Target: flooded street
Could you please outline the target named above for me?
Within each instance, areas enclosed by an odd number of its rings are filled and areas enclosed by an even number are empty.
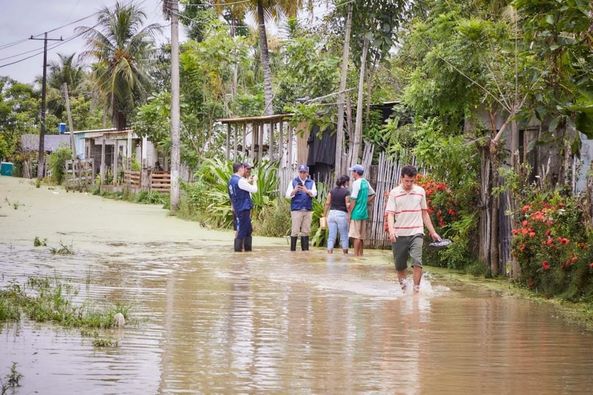
[[[395,286],[395,272],[388,251],[371,251],[363,258],[326,255],[323,250],[289,253],[285,239],[255,238],[253,254],[232,253],[232,233],[203,230],[195,223],[170,217],[161,208],[108,200],[94,196],[34,187],[24,180],[0,177],[0,285],[26,281],[31,275],[56,276],[75,285],[81,291],[77,298],[101,304],[125,303],[131,305],[130,315],[135,321],[124,328],[107,332],[119,341],[117,347],[97,348],[77,330],[24,320],[0,326],[0,376],[4,377],[14,361],[24,377],[17,393],[30,394],[99,393],[106,394],[203,393],[503,393],[573,394],[590,393],[593,386],[593,336],[557,318],[552,307],[471,286],[425,280],[420,295],[404,294]],[[74,256],[53,256],[48,249],[61,243],[72,246]],[[34,237],[47,238],[48,247],[33,247]]]

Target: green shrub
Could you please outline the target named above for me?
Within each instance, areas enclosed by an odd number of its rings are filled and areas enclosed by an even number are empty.
[[[291,220],[290,209],[290,205],[286,199],[282,198],[279,198],[272,201],[270,205],[265,209],[260,211],[254,222],[254,233],[261,236],[279,237],[286,236],[290,233],[290,226]]]
[[[156,204],[167,205],[169,202],[169,195],[163,193],[151,191],[141,191],[135,195],[135,203],[148,204]]]
[[[51,170],[51,177],[52,181],[59,185],[63,182],[65,166],[66,161],[72,159],[72,153],[70,149],[71,148],[61,147],[50,154],[49,159],[49,167]]]

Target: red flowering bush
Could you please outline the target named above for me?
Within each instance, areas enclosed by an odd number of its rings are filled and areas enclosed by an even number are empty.
[[[521,266],[521,280],[530,288],[543,293],[548,296],[557,295],[573,300],[593,297],[593,255],[592,248],[593,238],[591,231],[587,231],[581,209],[575,199],[562,196],[557,192],[550,195],[540,194],[522,205],[520,212],[519,225],[513,231],[513,254]]]
[[[427,201],[428,211],[436,231],[439,235],[453,240],[453,244],[445,249],[436,250],[428,248],[424,250],[424,260],[427,264],[458,269],[465,269],[475,263],[473,248],[476,244],[473,239],[475,238],[477,221],[474,209],[475,205],[468,197],[476,197],[476,193],[470,193],[457,183],[457,190],[447,183],[438,181],[430,175],[418,175],[417,184],[425,189]]]
[[[417,178],[417,184],[425,189],[428,210],[437,233],[441,233],[458,218],[458,209],[452,192],[446,183],[437,181],[427,175],[423,175],[419,174]]]

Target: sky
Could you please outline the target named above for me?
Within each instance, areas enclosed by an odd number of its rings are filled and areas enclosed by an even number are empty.
[[[42,75],[43,51],[43,41],[33,40],[26,40],[32,35],[38,35],[42,38],[44,32],[67,24],[92,14],[105,6],[113,6],[116,0],[0,0],[0,76],[8,76],[21,82],[32,83],[37,76]],[[81,52],[86,44],[80,37],[67,42],[48,42],[48,48],[59,44],[59,47],[48,51],[48,61],[57,60],[57,53],[69,54]],[[147,23],[169,24],[162,15],[162,0],[135,0],[147,15]],[[75,34],[74,29],[78,26],[93,26],[96,22],[95,15],[76,23],[62,28],[48,34],[48,38],[70,38]],[[170,31],[169,27],[164,27],[162,35],[157,39],[161,42],[168,41],[170,36]],[[13,65],[4,65],[35,54],[35,56]],[[181,27],[180,32],[181,40],[185,39],[186,35]],[[33,51],[18,56],[12,57],[27,51]],[[19,44],[6,46],[22,40]],[[132,0],[121,0],[127,3]]]
[[[43,40],[28,40],[31,35],[37,35],[42,38],[44,32],[60,28],[48,34],[48,38],[62,38],[66,41],[76,34],[74,29],[79,26],[93,26],[96,22],[96,16],[92,14],[106,6],[111,7],[115,4],[116,0],[0,0],[0,76],[8,76],[20,82],[33,83],[36,77],[42,75],[43,51]],[[79,37],[66,42],[48,41],[48,63],[58,59],[57,53],[69,55],[73,53],[79,53],[84,50],[85,42],[83,38]],[[133,0],[137,4],[142,8],[147,15],[147,23],[156,23],[167,26],[169,22],[164,19],[162,12],[162,0]],[[170,28],[164,27],[162,33],[157,39],[159,43],[169,41],[170,33]],[[180,24],[180,40],[184,41],[187,37],[184,28]],[[266,23],[270,33],[275,34],[277,30],[274,24]],[[318,17],[325,13],[325,9],[317,7],[314,13]],[[253,17],[247,16],[247,24],[254,25]],[[30,58],[11,65],[9,64],[27,57]],[[84,20],[71,24],[71,23],[87,16]],[[132,0],[120,0],[127,4]]]

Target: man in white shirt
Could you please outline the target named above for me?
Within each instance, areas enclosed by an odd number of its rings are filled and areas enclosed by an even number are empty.
[[[298,168],[298,175],[288,185],[285,195],[286,198],[291,200],[291,242],[290,251],[296,251],[296,247],[298,236],[301,235],[301,247],[303,251],[309,250],[309,236],[312,219],[312,199],[317,195],[317,191],[315,183],[309,176],[309,169],[307,165],[301,164]]]
[[[236,236],[234,242],[234,250],[237,252],[252,250],[252,234],[251,211],[253,205],[251,193],[257,192],[257,187],[254,176],[250,182],[243,176],[250,170],[251,166],[247,164],[235,163],[233,166],[234,173],[228,183],[229,197],[231,201],[234,222],[236,230]]]
[[[412,259],[414,291],[418,293],[422,274],[422,250],[424,234],[424,225],[428,229],[430,237],[437,241],[442,239],[434,229],[428,210],[425,191],[422,187],[415,185],[417,173],[415,166],[404,166],[401,171],[400,184],[390,191],[386,209],[389,232],[389,237],[392,242],[394,260],[399,282],[404,291],[406,287],[406,275],[408,258]]]

